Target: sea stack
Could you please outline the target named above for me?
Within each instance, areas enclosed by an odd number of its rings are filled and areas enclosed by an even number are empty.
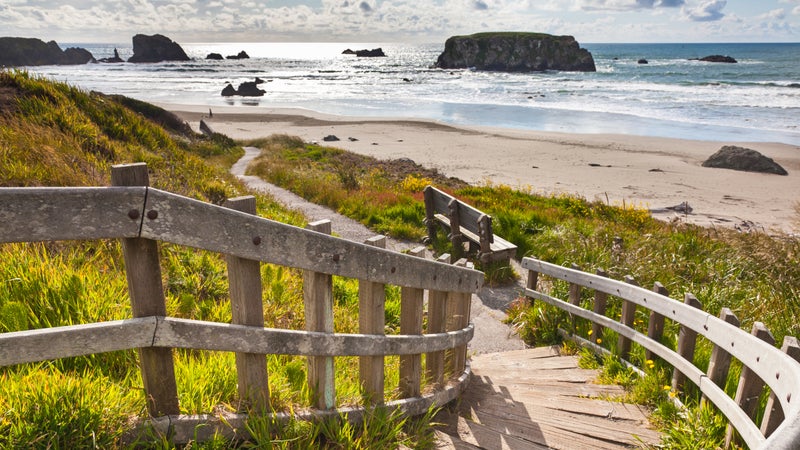
[[[186,54],[180,45],[165,36],[158,34],[150,36],[141,34],[137,34],[132,38],[133,46],[133,55],[128,60],[128,62],[135,63],[145,63],[167,61],[189,61],[190,59]]]
[[[596,68],[592,55],[588,50],[581,48],[573,36],[557,36],[540,33],[507,32],[476,33],[468,36],[454,36],[447,39],[444,51],[437,60],[436,67],[446,69],[473,67],[478,70],[517,72],[529,72],[553,70],[595,72]]]

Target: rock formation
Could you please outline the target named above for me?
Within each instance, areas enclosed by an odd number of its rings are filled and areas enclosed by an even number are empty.
[[[102,63],[121,63],[125,61],[120,58],[120,57],[117,49],[115,47],[114,51],[114,55],[113,57],[103,58],[99,59],[98,61]]]
[[[91,53],[82,48],[69,48],[63,51],[55,41],[46,42],[35,38],[0,37],[0,67],[5,66],[11,67],[16,66],[59,65],[73,65],[84,64],[96,61]]]
[[[342,54],[355,55],[359,57],[387,57],[381,47],[374,49],[366,49],[358,50],[354,51],[348,48],[342,52]]]
[[[241,59],[248,59],[250,58],[248,54],[244,51],[240,51],[237,55],[232,55],[226,56],[226,59],[230,59],[234,60]]]
[[[205,59],[210,60],[222,60],[224,59],[222,55],[219,53],[209,53],[206,57]]]
[[[141,34],[137,34],[132,38],[133,44],[133,56],[128,59],[128,62],[137,63],[157,62],[166,61],[186,61],[190,60],[180,45],[165,36],[158,34],[150,36]]]
[[[498,33],[483,33],[466,36],[455,36],[447,39],[444,51],[437,60],[436,67],[445,69],[474,67],[479,70],[486,70],[516,72],[526,72],[551,70],[572,71],[596,71],[595,63],[590,52],[579,47],[578,42],[571,36],[556,36],[539,33],[496,32]]]
[[[735,146],[724,146],[701,165],[704,167],[719,168],[782,175],[788,175],[787,171],[773,160],[754,150]]]
[[[728,56],[718,55],[711,55],[706,57],[698,58],[690,58],[690,60],[697,60],[706,62],[723,63],[737,63],[738,61],[732,57]]]
[[[265,90],[258,88],[258,85],[263,83],[264,81],[258,78],[254,81],[244,82],[240,84],[238,88],[234,88],[229,82],[221,92],[222,96],[228,97],[237,95],[242,96],[258,97],[263,96],[266,92]]]

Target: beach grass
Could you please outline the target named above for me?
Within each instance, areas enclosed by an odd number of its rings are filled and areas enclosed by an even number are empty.
[[[208,202],[220,203],[226,198],[250,193],[226,169],[244,153],[240,146],[221,134],[207,137],[183,129],[162,109],[82,90],[17,71],[1,71],[0,80],[0,186],[108,186],[111,164],[147,162],[151,186]],[[128,432],[147,415],[136,351],[130,350],[0,368],[0,448],[175,448],[169,441],[158,437],[133,442]],[[0,333],[131,318],[131,309],[119,242],[112,240],[0,244]],[[245,447],[286,448],[368,448],[403,445],[430,449],[432,427],[426,421],[375,411],[364,426],[337,420],[314,424],[297,421],[278,424],[255,414],[249,424],[252,440],[233,441],[219,437],[207,443],[191,442],[186,448],[219,449]],[[168,316],[222,322],[231,321],[226,265],[222,255],[173,245],[161,245],[160,259]],[[175,350],[174,359],[181,414],[240,412],[234,355],[224,352]],[[301,271],[262,263],[265,326],[279,328],[304,329]],[[277,411],[291,411],[309,406],[305,358],[272,354],[267,359],[272,407]],[[334,277],[336,332],[357,333],[357,280]],[[363,401],[354,358],[336,360],[338,405],[356,405]],[[306,219],[274,202],[271,198],[257,195],[257,209],[260,216],[303,227]],[[387,289],[387,323],[392,333],[399,321],[399,289]],[[387,401],[397,398],[397,356],[387,358]]]

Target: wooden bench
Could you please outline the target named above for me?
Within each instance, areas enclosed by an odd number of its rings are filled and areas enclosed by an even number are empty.
[[[469,252],[477,254],[481,262],[488,263],[504,261],[507,265],[509,261],[516,254],[517,246],[494,234],[492,230],[492,217],[469,205],[431,186],[427,186],[424,190],[424,199],[426,210],[426,222],[428,233],[428,243],[435,239],[437,223],[449,229],[448,239],[452,242],[454,256],[460,259],[464,240],[469,242]]]

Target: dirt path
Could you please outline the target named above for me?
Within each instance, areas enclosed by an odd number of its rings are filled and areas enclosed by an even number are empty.
[[[475,335],[469,346],[470,354],[479,354],[524,349],[525,345],[511,329],[502,322],[506,316],[505,309],[518,295],[522,288],[519,284],[497,288],[483,287],[480,292],[472,297],[472,321],[475,325]],[[245,147],[245,155],[231,167],[231,173],[243,181],[249,188],[271,195],[275,200],[289,208],[301,212],[311,221],[326,219],[331,220],[334,234],[353,241],[362,242],[376,234],[360,223],[344,216],[326,207],[312,203],[284,189],[266,182],[257,176],[245,175],[247,166],[261,151],[256,147]],[[413,248],[421,244],[393,239],[387,237],[387,248],[397,251]]]

